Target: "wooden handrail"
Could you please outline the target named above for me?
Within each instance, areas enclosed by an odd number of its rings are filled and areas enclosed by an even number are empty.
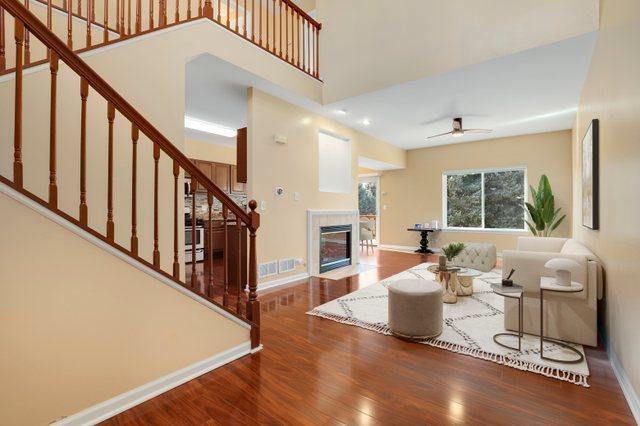
[[[310,16],[302,9],[290,0],[283,0],[283,2],[287,4],[289,7],[293,9],[299,14],[306,20],[319,30],[323,29],[322,28],[322,24],[317,22],[315,19]]]
[[[125,117],[153,142],[158,144],[163,151],[193,177],[219,200],[228,207],[231,212],[249,226],[251,226],[251,220],[248,214],[240,207],[224,192],[219,188],[201,171],[174,145],[147,120],[129,103],[75,53],[53,33],[33,14],[14,0],[0,0],[0,5],[12,15],[22,22],[28,30],[49,48],[57,54],[58,58],[81,77],[86,80],[93,89],[109,102]]]

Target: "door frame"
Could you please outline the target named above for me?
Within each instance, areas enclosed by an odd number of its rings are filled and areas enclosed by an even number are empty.
[[[376,223],[375,237],[373,242],[376,246],[380,244],[381,236],[381,213],[380,206],[381,196],[380,185],[381,179],[381,174],[377,173],[369,173],[367,174],[360,174],[358,177],[358,185],[362,182],[371,182],[375,183],[376,187]]]

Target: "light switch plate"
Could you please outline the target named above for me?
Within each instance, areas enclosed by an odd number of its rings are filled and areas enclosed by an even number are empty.
[[[260,206],[260,210],[262,211],[266,211],[266,201],[261,201]]]
[[[298,192],[294,192],[293,195],[293,200],[295,201],[299,201],[300,199],[300,193]]]

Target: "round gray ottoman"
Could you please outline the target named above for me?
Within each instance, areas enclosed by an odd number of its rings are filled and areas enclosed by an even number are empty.
[[[441,335],[443,322],[443,293],[442,286],[435,281],[416,279],[405,279],[392,282],[388,287],[388,321],[389,327],[393,334],[399,337],[407,339],[423,339]]]

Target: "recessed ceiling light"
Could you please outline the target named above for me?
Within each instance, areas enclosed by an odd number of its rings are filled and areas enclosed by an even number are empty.
[[[235,129],[224,126],[214,123],[202,120],[187,116],[185,116],[184,126],[187,128],[226,137],[237,137],[237,130]]]
[[[363,124],[365,126],[369,126],[371,124],[371,120],[367,118],[365,118],[361,120],[361,124]]]
[[[335,110],[334,112],[339,115],[347,115],[348,113],[349,112],[345,109],[337,109],[339,110]]]

